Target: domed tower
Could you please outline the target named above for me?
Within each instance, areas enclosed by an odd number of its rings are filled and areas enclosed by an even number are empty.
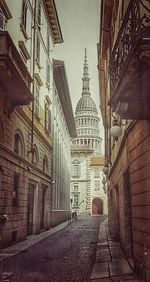
[[[82,94],[77,104],[75,114],[75,121],[77,133],[77,137],[74,139],[72,139],[71,154],[71,172],[72,170],[71,179],[70,191],[71,203],[71,208],[73,212],[91,214],[100,213],[100,211],[104,212],[103,206],[105,206],[105,196],[102,190],[101,183],[103,163],[103,157],[101,153],[101,140],[99,129],[99,121],[98,112],[94,101],[91,96],[89,84],[90,80],[88,72],[87,56],[87,52],[85,48],[85,53],[83,73],[82,84]]]
[[[82,89],[82,95],[80,99],[77,104],[75,114],[75,121],[77,133],[77,138],[72,140],[72,144],[79,147],[83,146],[93,150],[95,155],[101,155],[101,142],[102,140],[99,134],[99,119],[98,114],[95,103],[91,96],[89,84],[90,80],[88,72],[87,55],[87,51],[85,48],[84,68],[83,68]]]

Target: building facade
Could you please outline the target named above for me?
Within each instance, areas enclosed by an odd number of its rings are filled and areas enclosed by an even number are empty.
[[[65,68],[64,62],[59,60],[53,60],[53,68],[54,82],[55,84],[53,88],[52,113],[52,122],[53,130],[52,128],[53,150],[53,179],[52,200],[51,223],[53,226],[66,220],[71,216],[70,211],[70,174],[71,176],[70,167],[71,160],[70,143],[70,138],[76,137],[76,131],[73,113],[70,96]]]
[[[51,109],[53,81],[53,72],[51,55],[51,51],[57,43],[61,43],[63,41],[56,9],[54,1],[43,0],[43,1],[38,0],[30,1],[31,0],[13,1],[4,0],[0,2],[0,248],[4,247],[8,245],[24,239],[29,235],[38,233],[50,227],[50,212],[52,205],[52,147],[51,124]]]
[[[96,214],[94,213],[101,214],[106,213],[107,197],[102,188],[102,171],[104,160],[101,156],[101,140],[99,129],[99,119],[98,114],[95,103],[91,96],[90,92],[89,83],[90,80],[88,72],[87,56],[87,52],[85,48],[85,54],[83,75],[82,96],[78,102],[76,107],[75,116],[75,122],[77,133],[77,137],[72,140],[72,147],[71,151],[72,161],[72,167],[71,190],[71,207],[73,211],[77,211],[79,213]],[[98,207],[94,209],[94,205]]]
[[[106,167],[110,174],[107,174],[109,213],[109,224],[110,230],[114,238],[120,241],[123,249],[127,256],[133,258],[135,270],[145,282],[150,280],[150,205],[149,201],[150,189],[150,174],[149,170],[150,144],[149,100],[150,84],[149,80],[150,70],[150,8],[149,1],[112,1],[102,0],[101,11],[100,43],[98,46],[98,60],[100,83],[100,93],[103,121],[105,128],[105,147]]]

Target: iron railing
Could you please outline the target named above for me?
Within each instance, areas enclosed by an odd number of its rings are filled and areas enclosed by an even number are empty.
[[[150,0],[131,0],[128,7],[120,29],[118,35],[118,36],[113,49],[110,61],[110,68],[111,90],[111,96],[113,95],[114,91],[124,72],[135,50],[137,45],[141,43],[138,43],[143,40],[147,43],[150,38]]]

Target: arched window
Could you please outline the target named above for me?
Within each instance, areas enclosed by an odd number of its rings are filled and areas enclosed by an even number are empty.
[[[37,145],[34,145],[32,153],[33,155],[32,156],[33,160],[33,164],[35,164],[36,165],[39,161],[39,157],[38,150],[36,146]]]
[[[48,171],[48,160],[46,155],[45,154],[43,161],[43,171],[46,172]]]
[[[74,192],[78,192],[79,190],[78,184],[75,184],[74,187]]]
[[[17,132],[16,132],[14,136],[14,152],[23,157],[24,153],[23,147],[23,143],[21,135]]]

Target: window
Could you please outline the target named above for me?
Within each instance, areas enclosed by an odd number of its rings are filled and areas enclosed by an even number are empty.
[[[35,90],[35,114],[39,119],[40,115],[40,88],[38,84],[39,83],[36,83]]]
[[[46,63],[46,82],[47,88],[49,86],[50,88],[50,66],[48,60]],[[49,90],[50,90],[50,89],[49,88]]]
[[[38,6],[37,17],[38,27],[40,31],[41,28],[41,5],[39,1]]]
[[[39,64],[40,60],[40,39],[38,34],[37,33],[36,46],[36,58]]]
[[[35,163],[35,166],[38,162],[38,153],[37,148],[34,144],[35,148],[34,146],[32,153],[32,159],[34,165]]]
[[[18,41],[18,45],[19,45],[20,52],[25,63],[27,63],[27,59],[28,61],[30,59],[30,55],[28,51],[24,42],[25,41]]]
[[[79,195],[74,195],[74,205],[77,206],[79,205]]]
[[[4,31],[5,29],[5,24],[6,22],[5,17],[1,10],[0,11],[0,31]]]
[[[50,42],[49,29],[47,27],[47,49],[48,57],[50,54]]]
[[[95,191],[100,190],[100,181],[98,180],[97,182],[97,179],[94,183],[94,187]]]
[[[17,132],[14,136],[14,152],[21,156],[23,155],[23,149],[21,139],[19,134]]]
[[[73,177],[80,177],[81,173],[80,169],[80,165],[75,164],[74,166],[73,164]]]
[[[74,192],[78,192],[79,188],[78,189],[78,185],[74,185]]]
[[[18,173],[14,173],[14,178],[13,193],[13,206],[17,206],[18,204],[18,195],[19,181],[19,174]]]
[[[50,106],[47,102],[45,105],[45,129],[47,132],[48,133],[52,132],[51,131],[51,113]]]
[[[25,0],[23,0],[22,5],[22,9],[21,22],[25,30],[26,30],[27,24],[27,4]]]
[[[100,171],[99,167],[96,167],[95,170],[95,177],[100,177]]]
[[[43,171],[46,172],[48,171],[48,161],[47,156],[44,156],[43,163]]]

